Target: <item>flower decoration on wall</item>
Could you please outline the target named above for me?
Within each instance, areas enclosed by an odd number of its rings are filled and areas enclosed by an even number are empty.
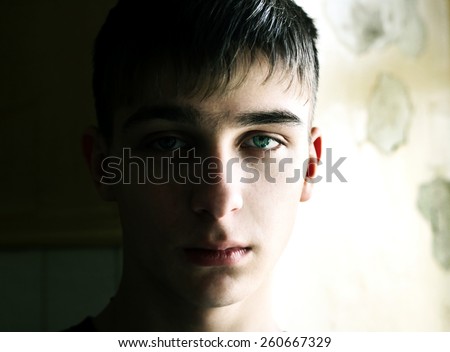
[[[361,0],[327,0],[325,4],[325,11],[330,22],[335,31],[337,37],[343,45],[356,54],[361,54],[369,50],[383,48],[391,44],[399,47],[404,54],[411,56],[417,56],[421,51],[424,45],[425,37],[425,29],[423,21],[419,15],[417,9],[417,0],[397,0],[383,1]]]
[[[422,185],[419,190],[418,207],[423,216],[430,222],[434,238],[433,239],[433,254],[438,263],[446,270],[450,270],[450,182],[442,178],[437,178],[430,182]]]
[[[379,75],[375,88],[371,95],[368,107],[368,111],[369,115],[367,131],[368,135],[368,140],[376,146],[378,150],[386,154],[392,153],[406,142],[411,120],[412,110],[412,105],[407,88],[403,84],[402,82],[391,75],[383,73]]]

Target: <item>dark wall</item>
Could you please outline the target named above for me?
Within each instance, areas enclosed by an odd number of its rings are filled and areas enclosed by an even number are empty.
[[[93,244],[113,244],[118,242],[118,226],[112,205],[100,201],[91,183],[81,156],[80,139],[83,129],[95,122],[95,118],[91,88],[91,58],[94,38],[115,0],[67,0],[63,1],[27,0],[13,0],[0,3],[0,195],[0,246],[19,246]]]

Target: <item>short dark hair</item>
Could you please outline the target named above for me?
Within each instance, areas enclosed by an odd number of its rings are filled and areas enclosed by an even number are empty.
[[[143,84],[153,84],[159,90],[164,78],[157,74],[159,70],[169,69],[175,75],[177,88],[185,94],[202,92],[207,96],[228,87],[238,68],[244,67],[248,71],[258,58],[265,57],[269,65],[268,79],[279,66],[293,79],[297,77],[308,92],[308,98],[314,106],[317,92],[319,68],[316,45],[317,31],[313,22],[303,10],[291,0],[119,0],[118,4],[111,10],[95,41],[93,87],[99,129],[109,142],[112,136],[113,114],[118,107],[129,104],[139,98]],[[144,74],[153,68],[151,82],[143,83],[150,78]]]

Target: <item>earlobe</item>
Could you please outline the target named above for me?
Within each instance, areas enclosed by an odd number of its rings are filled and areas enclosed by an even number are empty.
[[[320,165],[320,161],[322,149],[322,139],[320,130],[315,126],[311,131],[311,138],[309,150],[309,157],[307,169],[300,199],[301,203],[302,202],[309,200],[312,194],[313,184],[317,182],[316,178],[318,170],[318,166]]]
[[[105,139],[96,127],[91,126],[84,131],[81,143],[83,156],[88,168],[95,186],[101,197],[106,201],[111,201],[115,200],[112,187],[101,182],[102,177],[103,175],[102,162],[108,154],[108,148]]]

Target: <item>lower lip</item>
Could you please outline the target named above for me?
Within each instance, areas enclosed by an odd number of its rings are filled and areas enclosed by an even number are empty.
[[[188,260],[189,261],[194,264],[201,266],[230,266],[238,264],[251,250],[248,248],[231,248],[223,250],[219,250],[203,249],[191,248],[193,249],[184,249]]]

